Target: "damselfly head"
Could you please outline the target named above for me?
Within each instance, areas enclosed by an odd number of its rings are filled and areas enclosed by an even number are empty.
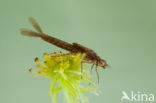
[[[105,60],[101,59],[99,62],[99,66],[100,66],[104,69],[108,66],[107,62]]]

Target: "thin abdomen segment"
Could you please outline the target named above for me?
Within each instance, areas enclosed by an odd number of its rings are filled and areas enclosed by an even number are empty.
[[[44,34],[42,34],[41,38],[45,41],[46,41],[56,46],[71,52],[76,52],[76,50],[73,46],[72,44],[66,42],[51,36]]]

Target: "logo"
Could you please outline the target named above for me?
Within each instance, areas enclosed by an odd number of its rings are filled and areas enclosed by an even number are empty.
[[[137,102],[153,102],[154,100],[154,94],[149,94],[138,92],[131,91],[128,95],[125,91],[122,91],[122,94],[121,101],[127,101],[125,100],[130,101],[134,102],[132,101]]]

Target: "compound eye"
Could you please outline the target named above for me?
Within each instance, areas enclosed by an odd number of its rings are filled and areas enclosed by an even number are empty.
[[[108,66],[104,64],[103,66],[103,70],[104,69]]]
[[[106,62],[102,62],[102,66],[104,70],[107,66]]]

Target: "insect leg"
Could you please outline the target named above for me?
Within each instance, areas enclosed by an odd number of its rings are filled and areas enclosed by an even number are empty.
[[[99,74],[97,70],[98,65],[98,61],[96,64],[96,68],[95,69],[97,74],[98,82],[99,84]]]
[[[81,65],[81,74],[83,71],[83,63],[82,65],[83,61],[82,60]]]
[[[91,67],[91,75],[92,73],[93,68],[95,64],[95,63],[93,63]]]

